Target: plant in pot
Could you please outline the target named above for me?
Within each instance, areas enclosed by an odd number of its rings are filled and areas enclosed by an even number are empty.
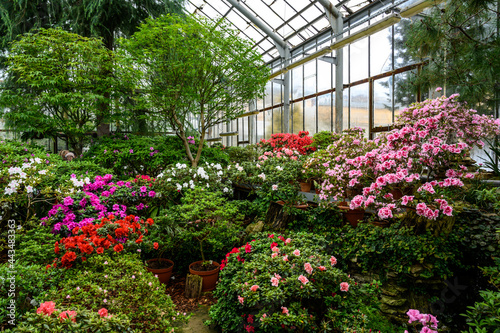
[[[259,185],[256,191],[257,196],[261,199],[266,207],[271,203],[276,202],[288,207],[294,207],[301,208],[303,203],[303,197],[299,193],[299,181],[303,176],[302,171],[303,157],[298,151],[283,149],[283,151],[273,152],[266,152],[259,158],[258,167],[259,173],[252,177],[252,182]]]
[[[179,233],[180,229],[177,223],[178,217],[175,213],[168,211],[162,210],[156,218],[156,222],[150,229],[150,237],[151,241],[144,242],[143,246],[141,246],[141,253],[146,257],[146,253],[143,254],[142,249],[148,250],[149,253],[153,253],[155,257],[150,259],[145,260],[146,269],[157,276],[160,282],[164,284],[167,284],[171,277],[174,265],[174,261],[162,257],[165,251],[171,247],[172,242],[168,242],[169,238],[174,238]]]
[[[316,156],[314,161],[309,168],[314,168],[315,165],[322,165],[324,172],[321,176],[323,180],[320,190],[319,196],[323,206],[337,205],[351,225],[357,226],[358,222],[363,219],[364,214],[364,210],[358,207],[351,209],[346,201],[361,193],[366,175],[361,174],[359,170],[346,162],[354,160],[362,156],[374,146],[374,142],[364,139],[364,130],[360,128],[351,128],[343,132],[341,137],[330,145]],[[358,175],[354,179],[352,175]]]
[[[237,205],[230,205],[221,192],[213,192],[207,189],[201,187],[197,187],[188,191],[182,199],[182,204],[175,208],[179,214],[182,231],[182,238],[188,240],[196,241],[200,251],[201,260],[191,263],[189,267],[189,273],[202,276],[203,280],[202,291],[209,291],[214,289],[218,278],[219,270],[219,263],[205,258],[204,247],[205,242],[210,242],[213,234],[217,233],[219,228],[223,228],[227,224],[232,222],[238,214]]]

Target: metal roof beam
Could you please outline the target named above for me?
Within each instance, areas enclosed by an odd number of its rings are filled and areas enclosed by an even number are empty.
[[[228,2],[244,16],[253,23],[265,33],[273,40],[279,51],[282,57],[286,57],[285,49],[289,51],[289,48],[285,41],[277,34],[272,30],[264,23],[256,17],[245,8],[236,0],[225,0]]]

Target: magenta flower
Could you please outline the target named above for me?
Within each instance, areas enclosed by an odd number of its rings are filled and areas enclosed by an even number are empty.
[[[71,197],[67,196],[69,197],[65,197],[63,203],[65,206],[69,206],[73,205],[74,201]]]
[[[142,186],[141,188],[140,186],[140,192],[144,192],[143,193],[147,191],[147,190],[146,186]]]
[[[149,197],[155,197],[156,193],[154,191],[150,191],[148,194]]]

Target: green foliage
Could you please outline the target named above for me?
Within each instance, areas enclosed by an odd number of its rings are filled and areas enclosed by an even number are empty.
[[[295,219],[287,226],[288,229],[296,232],[300,231],[303,232],[309,232],[321,235],[329,235],[332,229],[341,227],[343,223],[343,218],[341,213],[335,208],[313,207],[305,211],[299,211],[296,215]]]
[[[184,319],[176,315],[172,301],[165,291],[165,286],[159,283],[158,279],[154,277],[152,273],[147,272],[143,264],[136,255],[127,254],[114,257],[105,255],[88,258],[87,262],[83,265],[81,270],[71,269],[66,271],[66,278],[59,290],[49,291],[43,301],[53,301],[64,307],[81,306],[95,312],[104,307],[112,314],[123,315],[130,319],[130,328],[143,332],[167,332]]]
[[[468,331],[464,331],[464,333],[500,333],[500,291],[483,291],[485,290],[479,292],[484,301],[477,302],[472,306],[467,307],[469,309],[465,315],[468,324],[470,326]]]
[[[28,313],[23,317],[21,322],[13,329],[5,332],[27,333],[36,332],[52,332],[56,333],[75,332],[93,332],[97,333],[134,332],[130,327],[130,322],[124,315],[110,315],[102,319],[96,311],[90,311],[84,308],[71,306],[72,307],[60,308],[49,316],[44,314]],[[77,311],[74,317],[75,323],[69,317],[63,320],[58,316],[65,311]]]
[[[258,149],[258,147],[254,145],[248,145],[243,147],[239,146],[234,146],[226,147],[225,150],[229,157],[229,160],[233,163],[256,162],[261,153]]]
[[[488,150],[484,150],[484,152],[487,156],[488,160],[483,162],[486,167],[493,171],[493,172],[496,177],[500,177],[500,167],[497,161],[498,156],[500,156],[500,145],[494,145],[496,144],[490,142],[488,147],[491,151],[492,152],[488,152]]]
[[[56,257],[54,250],[54,246],[55,242],[60,240],[61,237],[50,232],[50,228],[38,225],[34,228],[29,230],[23,229],[16,231],[16,252],[17,262],[24,265],[46,265],[52,262]]]
[[[113,174],[123,179],[127,179],[136,175],[148,175],[155,178],[163,170],[169,166],[187,160],[182,142],[177,136],[160,136],[118,135],[99,138],[83,156],[83,161],[91,161],[105,167],[113,170]],[[228,161],[227,155],[221,150],[217,148],[211,148],[204,146],[201,162],[220,163],[225,166]]]
[[[316,149],[316,150],[320,149],[324,149],[328,147],[331,143],[340,139],[340,135],[336,133],[328,131],[320,131],[322,132],[318,132],[313,135],[313,143],[309,146],[317,148]]]
[[[179,222],[183,230],[179,236],[185,241],[190,241],[197,240],[202,260],[205,260],[204,247],[205,242],[209,243],[215,251],[220,251],[226,248],[227,241],[234,242],[240,238],[237,235],[239,224],[243,217],[237,210],[237,205],[234,205],[227,201],[220,192],[212,192],[196,186],[193,190],[189,190],[181,200],[182,204],[178,206],[173,207],[174,211],[179,217]],[[231,238],[221,242],[220,235],[225,230],[229,231]]]
[[[446,2],[442,9],[436,7],[427,15],[421,17],[407,30],[403,32],[407,37],[407,44],[410,54],[417,58],[430,60],[428,65],[419,74],[418,81],[424,89],[442,85],[446,87],[447,92],[451,91],[460,93],[462,99],[467,101],[480,111],[491,113],[492,109],[498,108],[500,87],[497,83],[497,77],[500,70],[500,64],[497,60],[500,56],[500,48],[498,30],[498,2],[494,0],[481,1],[473,0],[453,0]]]
[[[291,234],[292,238],[285,241],[284,237],[262,235],[246,245],[233,249],[227,256],[227,261],[220,274],[220,279],[214,295],[218,298],[218,302],[210,308],[211,321],[225,331],[242,332],[254,329],[260,332],[311,331],[368,332],[370,328],[375,329],[367,319],[367,307],[377,307],[375,287],[358,285],[345,273],[335,267],[335,259],[329,255],[326,249],[327,241],[323,237],[305,233]],[[349,285],[347,291],[341,291],[341,282]],[[311,273],[305,270],[311,264]]]
[[[7,306],[13,299],[15,302],[15,308],[16,322],[20,320],[21,316],[27,312],[33,310],[33,306],[37,306],[42,299],[44,299],[45,295],[50,289],[55,288],[64,280],[64,270],[46,270],[45,264],[24,265],[18,262],[11,266],[10,263],[0,265],[0,276],[6,279],[1,279],[0,284],[0,292],[3,296],[0,300],[0,322],[5,323],[12,318],[7,316],[8,312]],[[21,258],[18,252],[16,258]]]
[[[187,156],[193,167],[198,165],[206,133],[210,127],[234,118],[243,112],[244,103],[263,95],[264,86],[268,79],[269,68],[263,65],[262,56],[245,40],[222,19],[218,21],[200,18],[171,16],[162,16],[155,20],[147,19],[129,40],[123,40],[121,44],[132,56],[138,65],[137,82],[142,92],[137,108],[145,109],[167,122],[183,141]],[[191,114],[197,119],[194,128],[200,130],[198,147],[195,154],[192,153],[187,138]]]
[[[447,237],[437,237],[428,232],[426,234],[416,235],[411,228],[401,227],[399,223],[395,223],[386,228],[377,227],[370,224],[361,223],[355,228],[348,226],[339,229],[334,229],[331,234],[335,236],[332,242],[345,262],[354,261],[365,271],[377,271],[384,273],[390,270],[398,273],[409,274],[412,266],[418,264],[424,269],[418,274],[426,279],[433,276],[445,279],[452,275],[451,268],[460,264],[461,254],[458,244],[458,238],[455,234],[451,234]]]

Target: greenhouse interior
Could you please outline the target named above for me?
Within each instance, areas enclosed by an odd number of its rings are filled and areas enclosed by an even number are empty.
[[[0,0],[0,291],[0,332],[265,332],[500,333],[500,0],[81,0]]]

